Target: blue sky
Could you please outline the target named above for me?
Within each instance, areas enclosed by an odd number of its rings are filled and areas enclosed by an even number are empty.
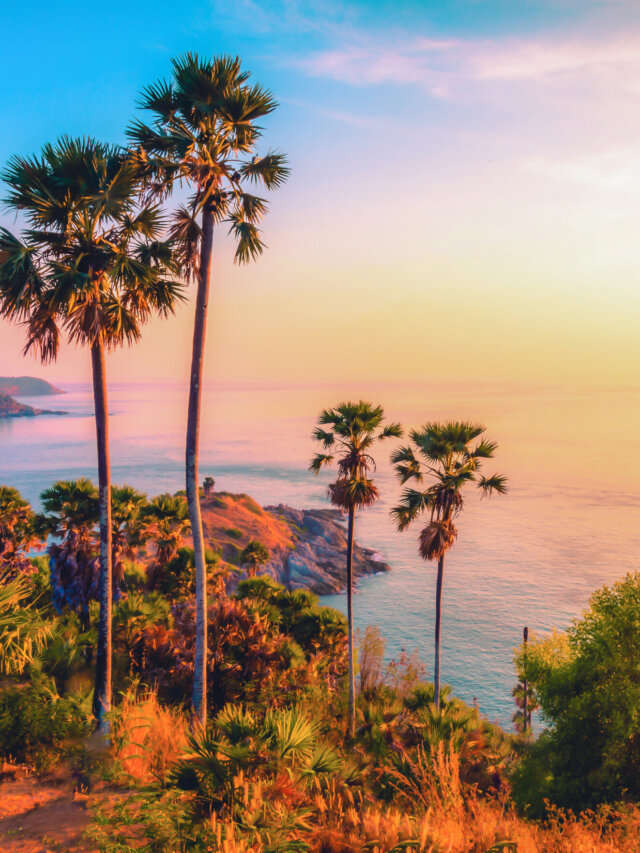
[[[287,151],[293,168],[290,183],[276,195],[264,231],[269,250],[257,265],[241,270],[231,265],[231,246],[219,237],[210,375],[301,380],[321,369],[325,378],[366,373],[390,380],[401,369],[415,379],[427,376],[442,347],[452,352],[440,372],[530,381],[563,380],[623,384],[635,381],[640,295],[636,244],[640,189],[640,3],[623,0],[447,0],[443,2],[315,3],[203,0],[176,2],[46,3],[27,0],[4,11],[1,64],[0,164],[15,152],[30,153],[61,133],[90,135],[121,142],[140,87],[168,73],[170,57],[191,49],[205,54],[238,53],[257,80],[273,90],[281,105],[265,127],[265,146]],[[182,376],[188,355],[189,309],[168,325],[178,354],[158,362],[158,344],[168,333],[152,327],[136,352],[133,373]],[[3,326],[0,353],[4,373],[35,370],[18,356],[21,331]],[[49,373],[64,376],[85,375],[85,363],[70,350]],[[131,358],[124,354],[112,358],[114,374],[131,375]],[[362,355],[372,334],[380,344],[363,365]],[[240,337],[242,357],[228,355]],[[0,221],[13,227],[13,219],[3,210]],[[452,347],[451,314],[458,335]],[[326,330],[334,337],[327,355]]]

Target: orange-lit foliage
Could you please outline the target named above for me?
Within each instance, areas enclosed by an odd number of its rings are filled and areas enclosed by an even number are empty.
[[[112,733],[113,755],[116,760],[118,770],[141,784],[162,781],[166,778],[167,772],[187,746],[188,724],[184,713],[161,705],[153,692],[147,692],[137,697],[133,690],[126,693],[112,718]]]
[[[298,644],[272,624],[268,618],[246,602],[220,595],[210,606],[208,613],[208,644],[209,698],[213,708],[221,708],[225,703],[241,700],[282,701],[289,691],[295,691],[320,679],[320,673],[336,679],[344,669],[344,640],[331,642],[331,656],[318,649],[314,654],[305,654]],[[138,639],[133,655],[137,665],[137,671],[146,683],[156,685],[161,697],[182,702],[189,692],[193,671],[195,626],[193,603],[181,602],[175,606],[173,613],[173,627],[169,629],[157,625],[146,628]]]

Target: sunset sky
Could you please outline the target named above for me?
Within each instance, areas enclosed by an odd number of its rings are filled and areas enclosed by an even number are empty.
[[[0,163],[14,153],[35,153],[44,142],[64,133],[122,141],[140,87],[168,74],[170,58],[192,49],[203,54],[238,53],[259,82],[272,89],[281,106],[265,127],[264,147],[288,152],[293,173],[287,186],[275,194],[263,232],[269,249],[258,262],[242,269],[232,266],[230,241],[220,229],[206,374],[209,380],[310,383],[340,380],[478,380],[605,387],[637,386],[640,351],[640,5],[636,0],[483,0],[335,3],[182,0],[113,0],[104,7],[88,3],[80,16],[77,2],[25,0],[4,11],[1,66]],[[193,303],[170,321],[151,324],[141,345],[110,357],[111,379],[187,378]],[[0,374],[28,373],[71,381],[89,378],[89,356],[66,347],[57,364],[45,370],[20,354],[23,331],[0,324]],[[3,208],[0,222],[8,228],[20,227]]]

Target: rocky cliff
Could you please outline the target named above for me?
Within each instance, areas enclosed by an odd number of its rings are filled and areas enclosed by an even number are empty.
[[[248,496],[223,493],[216,493],[202,498],[203,521],[205,536],[210,546],[221,549],[223,560],[239,566],[241,552],[251,539],[261,542],[269,551],[269,560],[258,570],[289,588],[305,588],[322,595],[343,591],[346,584],[346,530],[340,513],[334,509],[316,510],[296,509],[283,505],[262,508]],[[390,570],[389,566],[373,550],[354,544],[354,574],[355,578]]]
[[[266,507],[266,511],[285,521],[294,533],[293,547],[275,567],[281,576],[281,582],[291,588],[304,587],[321,594],[344,591],[346,584],[346,562],[347,534],[342,515],[338,510],[330,509],[316,510],[296,509],[282,505]],[[355,578],[391,570],[390,566],[372,549],[361,546],[356,541],[353,551],[353,570]]]

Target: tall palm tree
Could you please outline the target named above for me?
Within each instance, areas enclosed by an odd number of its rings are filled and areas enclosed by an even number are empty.
[[[38,157],[13,157],[2,175],[9,188],[7,202],[12,209],[23,214],[28,226],[20,239],[5,229],[0,230],[0,315],[25,323],[27,330],[26,352],[34,348],[45,363],[57,357],[61,331],[66,332],[70,341],[90,347],[96,422],[99,483],[100,528],[100,616],[94,709],[100,731],[107,733],[111,696],[112,521],[105,350],[139,340],[142,325],[153,313],[168,315],[181,295],[181,285],[170,278],[174,266],[169,244],[160,240],[163,224],[158,205],[140,201],[141,178],[138,168],[122,150],[90,138],[74,139],[64,137],[54,144],[46,144]]]
[[[246,191],[247,184],[258,183],[270,190],[282,185],[289,173],[284,156],[273,152],[260,157],[254,152],[263,131],[257,122],[275,109],[277,105],[270,92],[249,82],[249,74],[242,70],[239,58],[225,57],[205,59],[191,53],[173,61],[172,80],[157,82],[142,92],[141,106],[154,114],[152,127],[138,120],[129,129],[130,138],[137,149],[139,163],[150,180],[150,190],[163,194],[176,181],[187,184],[192,191],[188,204],[179,208],[174,219],[173,236],[179,241],[183,274],[197,282],[186,445],[186,486],[193,537],[196,571],[196,644],[192,710],[194,722],[206,724],[206,681],[207,603],[205,550],[198,485],[199,433],[207,311],[213,264],[213,238],[215,226],[226,222],[236,242],[235,261],[242,264],[254,259],[264,250],[258,225],[268,207],[266,200]]]
[[[483,426],[466,422],[448,422],[443,424],[429,423],[419,430],[415,429],[410,432],[411,444],[393,451],[391,460],[402,484],[414,479],[419,482],[428,480],[428,486],[422,490],[408,488],[404,490],[399,505],[392,510],[400,530],[406,529],[413,520],[425,513],[427,520],[419,539],[419,551],[424,560],[438,560],[436,594],[434,700],[436,708],[440,708],[440,648],[442,595],[445,555],[455,542],[458,532],[453,520],[461,513],[464,505],[463,488],[472,481],[486,496],[495,492],[503,494],[507,491],[506,477],[499,475],[485,476],[478,473],[484,460],[493,457],[497,444],[481,437],[486,430]]]
[[[371,452],[376,441],[403,435],[400,424],[392,423],[382,426],[384,415],[383,408],[361,400],[357,402],[344,402],[333,408],[322,411],[312,437],[321,443],[324,449],[332,453],[315,453],[309,468],[317,475],[323,467],[332,463],[336,459],[338,478],[329,487],[329,497],[332,503],[348,513],[347,566],[348,652],[349,666],[349,692],[348,727],[351,737],[355,735],[355,683],[353,637],[353,578],[352,565],[355,515],[357,509],[372,505],[378,497],[378,489],[369,476],[376,466]]]

